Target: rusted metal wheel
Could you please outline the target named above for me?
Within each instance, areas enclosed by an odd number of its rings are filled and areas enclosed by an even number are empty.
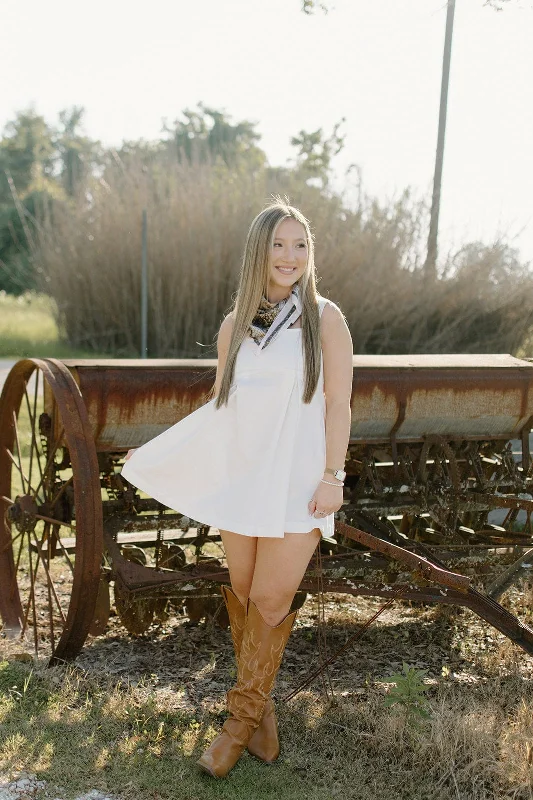
[[[455,452],[449,442],[439,435],[431,435],[426,438],[421,450],[418,471],[418,480],[424,486],[425,492],[433,498],[426,508],[434,522],[443,530],[450,541],[462,541],[462,537],[457,534],[457,529],[460,525],[458,511],[458,495],[460,490],[461,478]]]
[[[5,633],[11,638],[20,637],[32,646],[39,656],[49,656],[52,662],[74,658],[82,647],[92,624],[98,594],[102,556],[102,504],[97,456],[84,403],[74,379],[64,364],[54,359],[26,359],[18,362],[8,375],[0,400],[0,608]]]
[[[119,581],[115,581],[114,590],[115,605],[117,613],[122,623],[129,633],[135,636],[139,636],[145,633],[153,622],[154,616],[154,603],[151,599],[139,598]]]
[[[120,581],[116,580],[114,586],[114,594],[116,611],[122,623],[129,633],[136,636],[144,634],[153,622],[156,601],[149,598],[138,597],[132,592]],[[147,556],[143,549],[135,545],[124,545],[122,549],[122,556],[128,560],[143,566],[147,565]]]
[[[158,566],[174,570],[180,570],[184,568],[187,562],[185,549],[174,543],[168,543],[162,542],[160,549]],[[162,598],[154,601],[154,617],[160,623],[164,623],[169,619],[171,610],[171,601],[167,598]]]
[[[443,490],[458,492],[460,488],[460,475],[454,450],[448,442],[440,436],[432,435],[425,438],[420,455],[418,474],[419,480],[425,487],[430,484]]]

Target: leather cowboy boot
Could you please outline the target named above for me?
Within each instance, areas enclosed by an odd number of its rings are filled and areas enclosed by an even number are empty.
[[[260,724],[253,734],[247,746],[248,751],[257,758],[267,763],[273,763],[278,757],[280,752],[277,723],[274,702],[270,696],[266,702],[265,709]],[[230,621],[230,627],[235,653],[236,661],[238,665],[245,620],[245,608],[233,591],[229,586],[222,585],[221,590],[227,609]]]
[[[259,726],[282,659],[284,650],[295,620],[297,611],[290,613],[276,626],[269,626],[263,619],[253,601],[248,599],[245,614],[245,623],[241,644],[236,685],[227,694],[227,706],[231,716],[225,721],[222,731],[215,739],[197,762],[202,769],[214,777],[224,777],[234,766],[246,748],[254,732]]]

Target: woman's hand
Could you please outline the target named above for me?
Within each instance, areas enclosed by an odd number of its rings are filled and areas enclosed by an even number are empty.
[[[125,457],[125,461],[127,461],[135,451],[138,448],[129,449]]]
[[[320,482],[312,498],[308,504],[309,513],[315,517],[322,518],[340,509],[343,503],[343,485],[340,483],[334,486],[329,483]]]

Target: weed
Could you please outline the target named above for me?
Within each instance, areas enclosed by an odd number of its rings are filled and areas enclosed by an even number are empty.
[[[414,668],[403,662],[402,671],[384,679],[384,683],[391,683],[395,684],[388,693],[384,701],[385,706],[389,707],[397,705],[404,709],[411,720],[430,718],[430,709],[426,694],[428,688],[423,681],[428,671]]]

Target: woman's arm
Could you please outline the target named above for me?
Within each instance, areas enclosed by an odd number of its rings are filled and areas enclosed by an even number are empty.
[[[348,446],[351,423],[351,400],[353,373],[353,346],[351,336],[343,315],[339,308],[329,303],[323,310],[321,327],[324,377],[324,389],[326,405],[326,467],[343,470]],[[326,479],[335,481],[334,477]]]
[[[322,312],[321,321],[321,330],[324,377],[324,389],[326,408],[326,468],[343,470],[349,441],[351,422],[351,399],[353,372],[353,346],[351,336],[341,311],[335,304],[328,303]],[[320,483],[309,505],[310,514],[317,509],[331,514],[342,506],[343,496],[341,482],[328,472],[322,476],[329,484]],[[331,487],[331,483],[339,485]]]

